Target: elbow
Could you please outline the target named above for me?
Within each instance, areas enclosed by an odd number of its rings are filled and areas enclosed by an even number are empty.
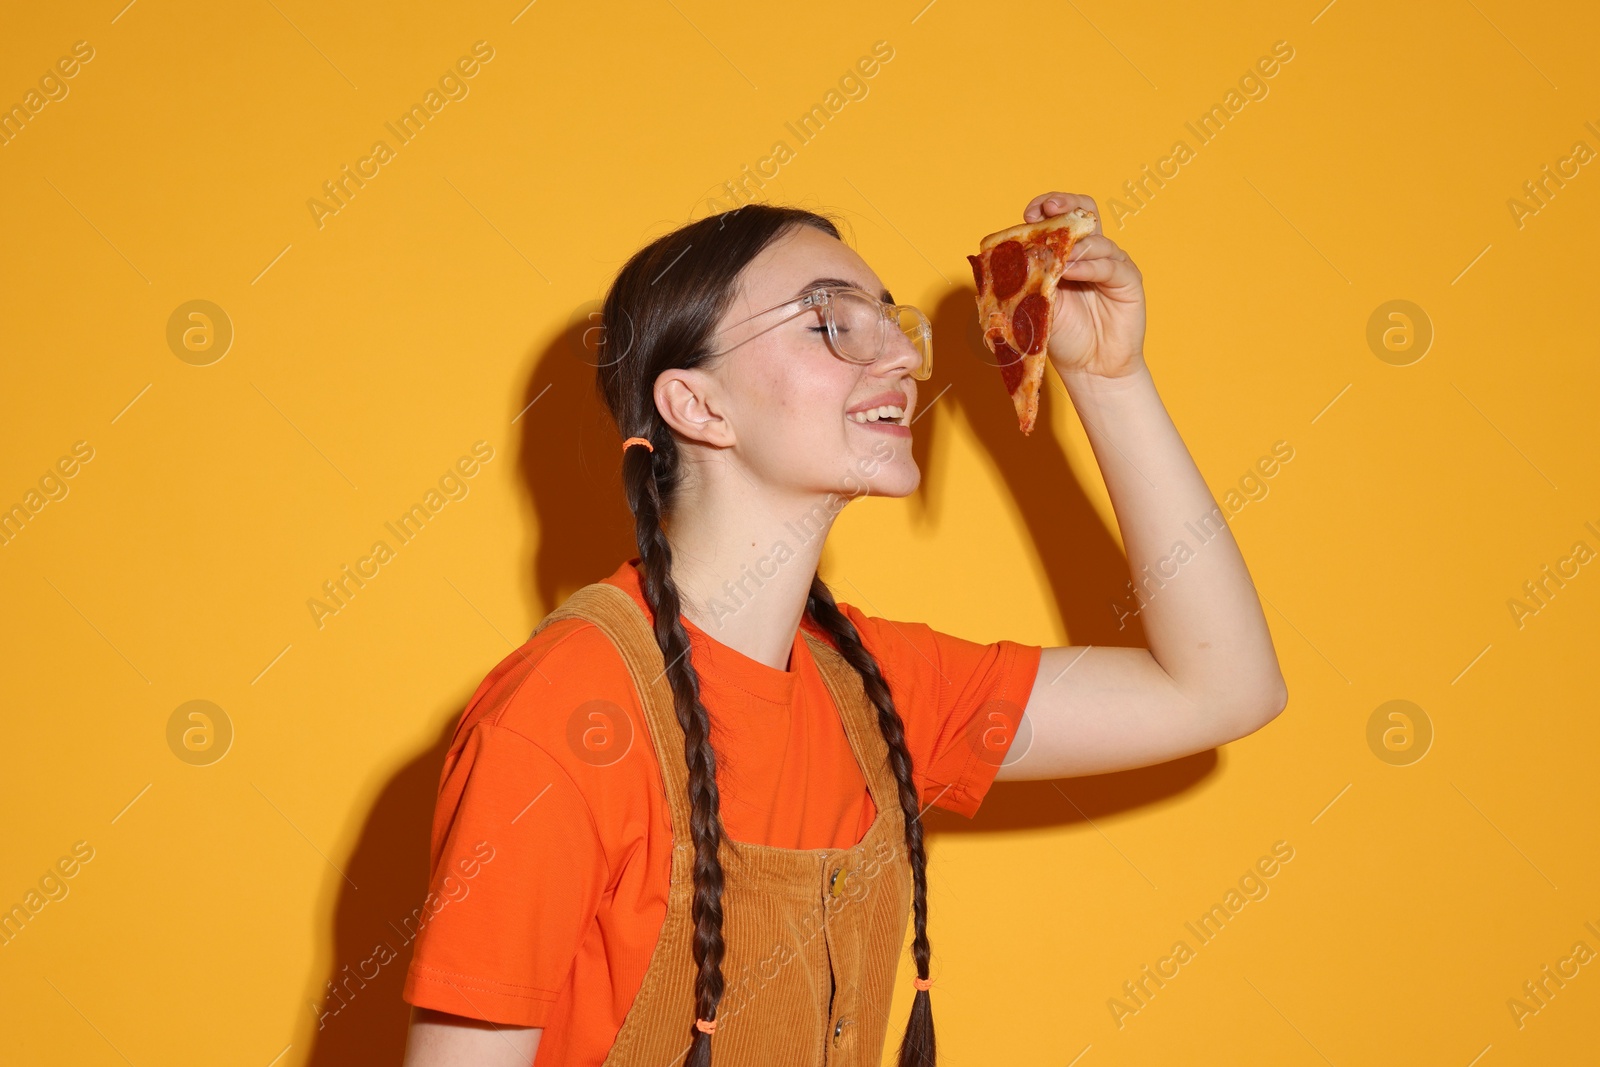
[[[1288,700],[1288,693],[1286,681],[1281,672],[1275,670],[1267,687],[1266,698],[1263,702],[1262,707],[1267,722],[1274,718],[1286,708]]]
[[[1263,728],[1277,717],[1287,706],[1288,694],[1286,683],[1281,675],[1275,675],[1271,680],[1245,694],[1235,693],[1227,703],[1219,717],[1227,723],[1227,740],[1236,740]]]
[[[1273,700],[1270,704],[1270,712],[1267,722],[1276,717],[1287,707],[1288,699],[1288,692],[1285,680],[1280,676],[1275,690]]]
[[[1287,707],[1288,693],[1286,682],[1280,672],[1273,677],[1260,697],[1250,702],[1246,713],[1252,732],[1263,727],[1273,720]]]

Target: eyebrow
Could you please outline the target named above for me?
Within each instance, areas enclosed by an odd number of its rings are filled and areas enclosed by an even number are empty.
[[[844,279],[831,277],[820,277],[813,280],[806,285],[796,294],[796,298],[812,290],[827,286],[840,286],[866,290],[864,287],[855,282]],[[895,303],[889,290],[883,289],[880,296],[885,303],[891,304]]]

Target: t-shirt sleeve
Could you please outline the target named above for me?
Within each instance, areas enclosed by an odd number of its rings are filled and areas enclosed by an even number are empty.
[[[605,855],[585,799],[562,767],[532,740],[495,722],[480,721],[473,725],[443,770],[434,816],[428,895],[406,924],[406,936],[415,935],[414,950],[401,995],[413,1005],[508,1025],[542,1027],[568,978],[583,935],[596,915],[607,875]]]
[[[1007,640],[984,644],[937,631],[922,623],[892,621],[864,615],[851,605],[840,604],[880,663],[905,726],[922,805],[939,807],[970,818],[976,813],[1016,735],[1039,668],[1042,646]]]

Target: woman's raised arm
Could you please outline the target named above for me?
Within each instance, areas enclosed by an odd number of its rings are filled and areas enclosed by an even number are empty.
[[[1056,302],[1047,352],[1086,429],[1109,493],[1133,575],[1160,581],[1140,595],[1140,612],[1149,648],[1072,646],[1045,648],[1019,733],[1027,745],[998,768],[999,780],[1060,778],[1150,765],[1214,747],[1253,732],[1275,717],[1287,703],[1287,690],[1253,583],[1226,520],[1165,409],[1144,360],[1145,301],[1141,274],[1126,254],[1099,230],[1077,242]],[[1035,198],[1024,212],[1026,222],[1085,206],[1100,215],[1092,198],[1051,192]]]

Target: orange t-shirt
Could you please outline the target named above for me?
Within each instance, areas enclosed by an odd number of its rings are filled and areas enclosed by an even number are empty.
[[[540,1067],[602,1063],[642,982],[666,912],[672,837],[664,786],[635,688],[619,654],[599,628],[580,618],[554,622],[497,665],[481,683],[459,721],[441,776],[431,838],[430,894],[401,996],[411,1004],[503,1024],[545,1028],[535,1063]],[[788,670],[778,670],[716,641],[683,617],[712,732],[725,833],[732,839],[789,848],[850,847],[865,834],[877,813],[833,703],[802,635],[796,632]],[[1012,737],[1036,677],[1042,648],[1008,640],[983,645],[934,631],[925,624],[882,620],[840,603],[883,672],[904,723],[922,802],[972,817],[992,782],[1001,756],[992,739]],[[649,618],[634,557],[604,581],[630,592]],[[801,627],[826,640],[826,635],[806,616]]]

